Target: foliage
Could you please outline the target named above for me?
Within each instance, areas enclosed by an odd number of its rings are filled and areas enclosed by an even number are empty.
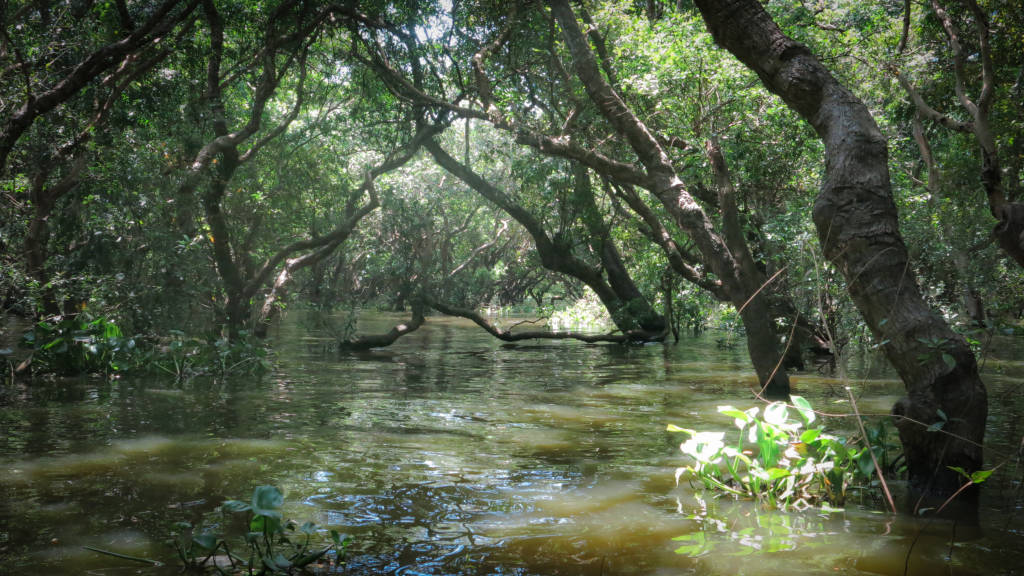
[[[567,307],[553,312],[548,322],[554,331],[596,331],[607,330],[613,326],[610,315],[592,291],[586,290],[583,297],[577,300]]]
[[[754,499],[766,508],[801,509],[821,504],[844,506],[850,486],[860,483],[866,483],[874,472],[874,465],[866,447],[851,446],[847,439],[827,433],[820,427],[811,427],[817,418],[808,401],[800,396],[792,396],[793,406],[778,401],[768,404],[759,418],[758,406],[742,411],[731,406],[718,406],[719,413],[734,418],[734,424],[739,430],[735,444],[727,443],[725,431],[701,432],[669,425],[668,431],[686,433],[690,438],[681,444],[680,450],[694,462],[676,470],[676,481],[685,476],[700,483],[707,490],[740,498]],[[791,408],[799,416],[791,417]]]
[[[271,575],[284,575],[300,573],[314,563],[326,563],[339,567],[345,564],[346,552],[351,540],[334,530],[327,531],[326,539],[321,528],[309,521],[299,525],[294,520],[283,520],[282,510],[284,495],[276,486],[262,485],[255,488],[250,502],[231,500],[223,502],[221,509],[225,515],[246,514],[246,531],[242,539],[247,554],[240,555],[233,552],[226,537],[217,531],[194,526],[186,521],[175,524],[169,544],[175,549],[185,571],[197,574],[214,573],[239,573],[244,568],[248,574]]]
[[[138,356],[133,367],[138,372],[152,372],[156,371],[173,376],[179,382],[204,375],[226,376],[232,374],[248,374],[252,375],[262,373],[270,368],[271,362],[266,344],[243,331],[238,338],[232,339],[221,337],[204,339],[187,336],[182,330],[170,330],[167,337]]]
[[[46,319],[38,322],[28,331],[22,335],[21,345],[32,350],[32,361],[33,372],[50,372],[64,375],[88,373],[98,373],[107,374],[121,370],[132,355],[136,347],[135,339],[124,336],[119,326],[103,317],[92,318],[85,314],[79,314]]]
[[[180,330],[169,330],[166,338],[143,338],[139,336],[126,336],[118,325],[105,316],[93,317],[85,312],[73,315],[53,317],[39,321],[21,336],[21,346],[31,351],[30,368],[34,375],[55,374],[63,376],[85,374],[165,373],[174,377],[178,382],[203,375],[254,374],[263,372],[271,366],[266,345],[246,334],[233,340],[222,337],[206,339],[190,337]]]

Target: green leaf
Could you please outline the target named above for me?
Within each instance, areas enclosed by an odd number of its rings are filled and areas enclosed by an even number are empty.
[[[63,336],[60,336],[43,346],[42,350],[48,350],[59,344],[64,342]]]
[[[278,570],[285,571],[289,569],[292,565],[291,561],[282,554],[279,553],[274,555],[273,560],[274,566],[276,566]]]
[[[203,549],[207,551],[213,550],[217,545],[217,539],[215,535],[208,533],[203,533],[193,537],[193,542],[200,546]]]
[[[806,424],[809,425],[815,421],[816,416],[809,402],[804,398],[802,396],[792,395],[791,398],[793,404]]]
[[[330,547],[329,547],[300,556],[293,561],[294,566],[301,568],[323,557],[330,549]]]
[[[789,416],[786,404],[779,402],[774,402],[765,409],[764,416],[764,420],[769,423],[778,426],[786,423]]]
[[[950,369],[956,368],[956,361],[954,357],[947,353],[942,353],[942,359]]]
[[[283,504],[283,494],[277,487],[268,485],[263,485],[255,488],[252,499],[252,509],[256,515],[260,515],[280,518],[281,514],[280,509]]]
[[[862,475],[869,478],[873,474],[875,470],[874,461],[866,454],[865,454],[857,460],[858,467]]]
[[[275,534],[281,531],[281,522],[279,516],[257,515],[250,521],[250,531],[260,533]]]
[[[812,443],[818,438],[821,433],[821,429],[808,429],[803,432],[800,437],[800,441],[806,444]]]
[[[758,457],[761,463],[766,467],[772,467],[777,463],[779,454],[779,447],[772,436],[766,433],[765,426],[759,421],[755,427],[756,431],[756,443],[759,449]]]
[[[993,474],[995,470],[993,469],[991,470],[979,470],[974,472],[970,475],[970,479],[974,484],[978,484],[982,483],[986,480]]]
[[[718,411],[722,414],[734,418],[734,423],[736,427],[742,430],[751,420],[751,416],[746,413],[731,406],[718,406]]]
[[[686,543],[675,550],[675,554],[693,557],[700,555],[709,549],[709,544],[706,539],[705,532],[697,532],[672,538],[673,541],[680,542]]]

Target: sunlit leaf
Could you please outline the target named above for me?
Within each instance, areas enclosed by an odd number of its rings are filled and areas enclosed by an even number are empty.
[[[970,476],[971,481],[976,484],[982,483],[986,480],[993,474],[995,470],[994,469],[990,470],[980,470],[973,472]]]
[[[816,416],[809,402],[803,396],[792,395],[791,400],[806,424],[809,425],[816,420]]]

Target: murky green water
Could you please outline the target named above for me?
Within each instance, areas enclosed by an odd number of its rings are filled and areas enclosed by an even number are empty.
[[[1011,458],[988,483],[980,532],[937,522],[927,526],[852,505],[843,513],[766,514],[744,504],[710,501],[711,512],[702,522],[703,505],[691,489],[674,485],[678,438],[663,431],[668,422],[690,427],[726,428],[713,407],[725,403],[749,406],[752,377],[742,348],[720,349],[712,337],[632,349],[561,342],[505,347],[460,320],[431,318],[425,327],[386,350],[343,356],[329,350],[329,340],[293,316],[275,336],[280,368],[274,375],[221,382],[197,381],[180,387],[160,381],[65,381],[4,390],[0,396],[0,574],[173,574],[173,557],[163,542],[173,521],[197,522],[227,498],[247,499],[254,485],[272,483],[286,489],[286,513],[354,536],[349,574],[905,574],[1017,574],[1024,570],[1024,517],[1020,461]],[[1016,454],[1022,433],[1023,343],[1008,341],[985,360],[991,402],[988,458],[994,465]],[[886,413],[901,388],[874,359],[853,366],[861,412]],[[806,375],[794,385],[820,409],[848,412],[841,382]],[[172,562],[165,568],[148,568],[82,550],[84,544]]]

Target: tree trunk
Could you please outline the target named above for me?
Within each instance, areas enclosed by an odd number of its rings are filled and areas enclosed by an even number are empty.
[[[710,269],[720,278],[731,301],[741,313],[745,326],[749,323],[747,338],[754,345],[749,351],[762,388],[767,395],[780,398],[788,397],[790,389],[787,373],[778,368],[780,354],[774,331],[769,328],[772,321],[763,302],[759,271],[747,277],[724,239],[715,232],[712,221],[696,201],[678,175],[667,153],[648,128],[626,104],[603,76],[586,39],[567,0],[552,0],[551,5],[553,14],[561,26],[566,43],[572,54],[573,68],[591,100],[598,108],[601,114],[629,144],[646,170],[649,189],[673,218],[678,226],[692,238]],[[772,346],[776,350],[770,356],[761,352]],[[764,316],[754,318],[757,313]]]
[[[588,232],[588,241],[592,249],[598,253],[608,280],[608,285],[622,306],[628,307],[628,315],[636,320],[642,329],[654,333],[663,332],[667,326],[665,318],[656,312],[651,304],[637,287],[622,260],[620,253],[605,224],[604,218],[597,207],[588,168],[576,162],[571,162],[573,177],[573,194],[575,203],[582,212],[581,218]]]
[[[981,469],[987,398],[974,355],[966,342],[927,306],[918,289],[898,227],[897,214],[890,187],[886,141],[863,103],[837,81],[806,47],[785,36],[757,0],[694,0],[715,40],[758,74],[764,84],[813,126],[826,147],[826,174],[812,214],[826,255],[846,277],[849,293],[888,358],[904,382],[908,394],[893,407],[906,456],[912,491],[929,503],[940,502],[958,491],[964,480],[948,467],[958,465],[969,472]],[[928,431],[929,424],[944,422],[942,432]]]
[[[598,343],[602,342],[624,344],[652,341],[663,341],[667,335],[667,331],[656,337],[643,332],[635,333],[619,333],[599,334],[575,332],[554,332],[547,330],[529,330],[513,332],[513,328],[525,322],[520,322],[507,330],[499,328],[474,310],[456,307],[445,303],[433,297],[427,297],[427,305],[446,315],[461,317],[471,320],[494,337],[506,342],[516,342],[526,340],[542,339],[547,340],[577,340],[588,343]]]
[[[50,277],[46,270],[46,262],[48,258],[49,220],[58,201],[65,195],[79,185],[85,165],[85,155],[80,155],[71,162],[66,174],[57,182],[51,186],[46,186],[51,174],[48,166],[41,166],[39,172],[33,177],[30,188],[33,213],[23,243],[27,275],[38,282],[43,291],[41,297],[40,308],[44,314],[52,315],[60,312],[60,306],[56,300],[53,288],[49,286]]]
[[[221,205],[227,186],[239,164],[237,155],[232,149],[222,154],[222,161],[203,198],[206,221],[210,229],[215,264],[224,286],[226,298],[224,310],[229,339],[235,340],[242,329],[246,326],[251,315],[251,303],[244,293],[245,281],[233,254],[230,228]]]

